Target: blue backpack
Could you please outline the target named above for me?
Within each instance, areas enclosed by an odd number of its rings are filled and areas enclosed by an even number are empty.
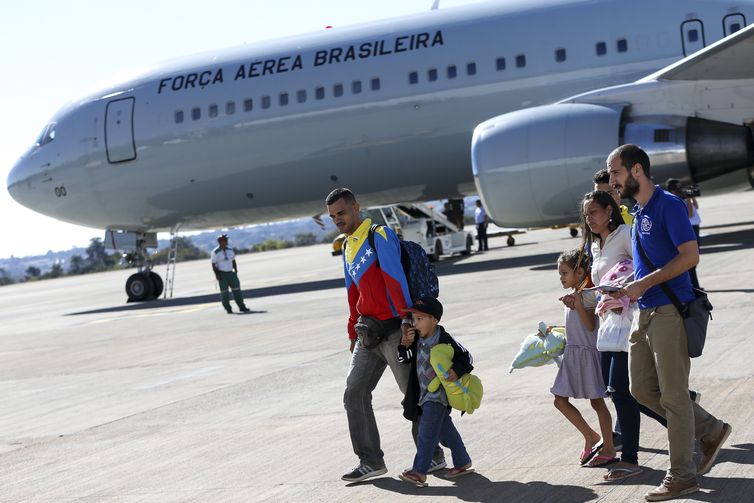
[[[401,263],[407,282],[412,302],[422,297],[430,296],[436,298],[439,296],[439,282],[433,266],[430,262],[426,253],[422,247],[417,242],[400,240],[401,252]],[[379,225],[371,224],[367,238],[372,249],[376,250],[374,239],[374,233]]]

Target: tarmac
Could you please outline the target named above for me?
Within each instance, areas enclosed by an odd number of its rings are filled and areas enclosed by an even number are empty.
[[[445,259],[437,265],[445,314],[442,325],[474,354],[475,372],[486,386],[482,406],[473,415],[453,416],[478,471],[454,481],[431,475],[428,488],[416,488],[397,479],[400,472],[411,465],[414,453],[409,424],[401,415],[400,392],[388,370],[373,395],[388,474],[359,484],[347,485],[339,478],[358,462],[351,448],[342,398],[349,357],[346,329],[347,308],[340,258],[331,257],[328,244],[239,256],[240,277],[251,315],[227,315],[222,309],[208,260],[178,264],[173,299],[137,304],[125,304],[126,270],[0,287],[0,502],[312,502],[405,501],[532,502],[643,501],[643,494],[660,483],[668,464],[666,433],[660,425],[643,416],[639,460],[645,472],[617,484],[602,483],[603,468],[581,468],[577,461],[584,440],[553,406],[549,390],[558,369],[553,365],[507,372],[523,338],[536,330],[539,319],[557,325],[563,318],[555,260],[560,251],[580,244],[563,229],[544,229],[517,235],[515,247],[506,246],[504,237],[492,238],[489,252]],[[701,405],[734,427],[711,472],[699,479],[702,491],[679,501],[754,502],[754,346],[751,342],[754,308],[754,191],[699,198],[702,221],[702,258],[697,272],[715,307],[704,355],[692,361],[691,387],[702,393]],[[598,421],[586,400],[576,402],[595,429]]]

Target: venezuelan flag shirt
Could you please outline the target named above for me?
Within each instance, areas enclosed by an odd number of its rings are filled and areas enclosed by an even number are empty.
[[[348,337],[354,341],[357,337],[354,326],[360,315],[370,316],[382,320],[398,317],[403,314],[401,310],[412,306],[407,282],[401,263],[401,246],[398,238],[392,230],[384,226],[376,227],[374,234],[374,250],[370,245],[368,236],[372,221],[366,218],[353,234],[347,236],[343,255],[345,278],[350,313],[348,323]]]

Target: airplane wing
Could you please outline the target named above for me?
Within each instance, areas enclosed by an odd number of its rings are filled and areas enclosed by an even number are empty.
[[[560,103],[581,103],[627,107],[628,113],[633,116],[668,115],[693,117],[735,124],[750,125],[754,122],[754,24],[739,31],[683,59],[633,83],[591,91],[561,101]]]
[[[655,73],[638,81],[641,82],[657,80],[713,80],[750,79],[754,78],[754,34],[754,24],[743,29]]]

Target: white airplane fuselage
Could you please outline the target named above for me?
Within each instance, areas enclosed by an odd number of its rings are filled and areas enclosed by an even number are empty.
[[[8,189],[18,203],[63,221],[92,227],[144,232],[225,227],[309,215],[323,211],[325,194],[337,186],[348,186],[364,206],[455,197],[475,193],[469,148],[474,127],[491,116],[555,101],[585,91],[637,80],[726,35],[725,18],[733,13],[754,20],[754,2],[719,0],[678,2],[634,1],[537,1],[482,4],[443,10],[186,58],[148,71],[70,103],[53,117],[54,139],[44,135],[15,165],[8,179]],[[693,18],[704,26],[697,47],[683,39],[682,24]]]

